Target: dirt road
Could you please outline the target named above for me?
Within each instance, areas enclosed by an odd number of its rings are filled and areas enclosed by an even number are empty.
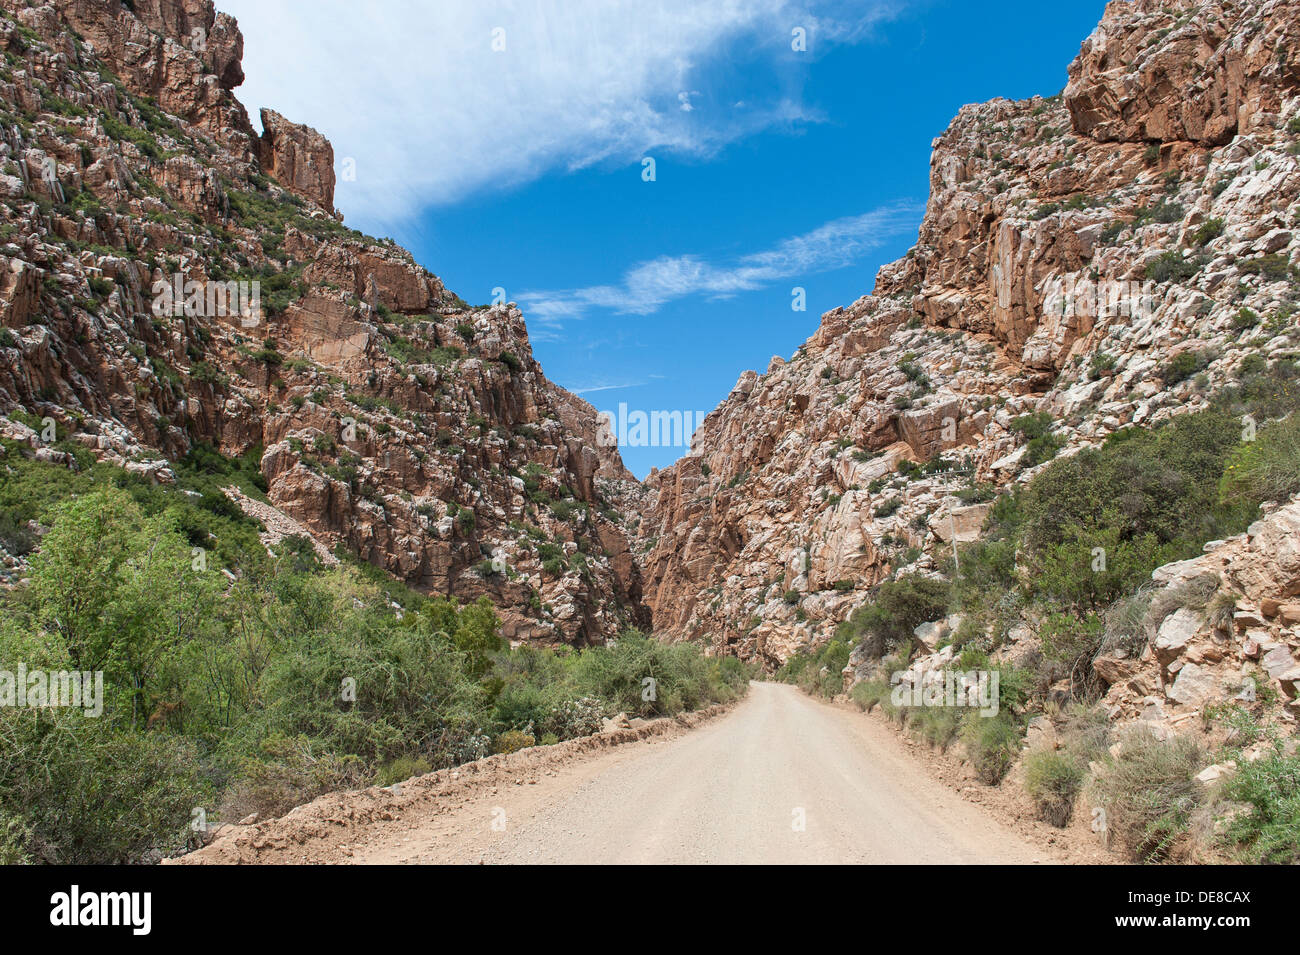
[[[748,698],[727,715],[676,739],[631,745],[593,758],[571,772],[497,792],[496,806],[463,807],[455,819],[407,832],[401,843],[359,847],[368,862],[481,861],[492,863],[952,863],[1034,862],[1043,852],[930,778],[888,729],[856,713],[817,702],[786,684],[755,683]]]
[[[1061,859],[939,783],[889,727],[858,712],[817,701],[786,684],[753,683],[748,697],[723,715],[691,717],[692,730],[667,720],[657,725],[663,736],[627,730],[621,746],[600,738],[529,750],[410,781],[394,789],[330,794],[278,820],[244,828],[177,862],[493,863],[1028,863]]]

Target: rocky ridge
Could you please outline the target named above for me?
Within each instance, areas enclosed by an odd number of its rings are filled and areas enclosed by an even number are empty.
[[[638,571],[619,521],[596,482],[630,480],[616,452],[597,443],[595,410],[547,380],[532,355],[523,316],[512,304],[471,308],[397,246],[347,229],[333,206],[333,151],[323,135],[265,109],[259,135],[232,91],[242,82],[242,38],[234,20],[205,0],[4,0],[0,5],[0,429],[75,467],[75,449],[166,481],[170,462],[205,444],[231,457],[256,455],[266,484],[266,502],[331,550],[338,547],[427,592],[494,599],[509,638],[596,642],[644,619]],[[44,420],[54,421],[59,441],[45,440]]]
[[[874,293],[824,315],[819,330],[788,360],[775,356],[764,373],[748,371],[703,425],[691,453],[647,481],[634,545],[644,564],[646,600],[658,631],[777,667],[795,651],[821,644],[882,578],[901,569],[933,572],[952,546],[978,537],[992,491],[1030,480],[1043,465],[1013,422],[1025,414],[1046,413],[1049,440],[1068,456],[1129,425],[1150,425],[1199,408],[1253,354],[1269,360],[1292,354],[1300,342],[1294,311],[1300,297],[1293,262],[1300,218],[1300,5],[1293,1],[1168,3],[1115,0],[1070,67],[1067,87],[1056,97],[967,105],[932,146],[931,193],[915,248],[877,274]],[[1284,627],[1268,639],[1297,650],[1297,632]],[[1178,356],[1194,360],[1193,375],[1170,374]]]

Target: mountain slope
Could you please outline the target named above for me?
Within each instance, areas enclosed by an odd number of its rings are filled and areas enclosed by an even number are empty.
[[[602,497],[596,478],[629,479],[616,452],[598,445],[594,409],[547,380],[532,355],[523,316],[512,304],[470,308],[396,245],[347,230],[333,207],[333,151],[322,135],[265,109],[259,136],[232,91],[242,80],[242,39],[235,21],[205,0],[65,0],[44,4],[4,0],[0,22],[0,236],[0,428],[56,457],[77,448],[167,481],[167,462],[209,445],[228,457],[259,457],[267,502],[306,527],[320,543],[345,550],[427,592],[494,598],[508,638],[598,642],[627,625],[644,624],[639,577],[617,517]]]
[[[903,570],[932,573],[951,557],[950,539],[976,540],[996,489],[1028,482],[1054,453],[1073,454],[1130,425],[1150,426],[1202,407],[1256,355],[1279,370],[1300,343],[1294,313],[1300,290],[1292,261],[1300,219],[1300,5],[1293,2],[1161,3],[1113,2],[1073,63],[1063,95],[965,106],[933,147],[930,197],[916,246],[904,258],[880,269],[873,294],[823,316],[820,329],[788,361],[774,357],[765,373],[744,372],[726,401],[707,418],[691,453],[650,479],[635,549],[644,555],[646,600],[658,629],[777,667],[798,650],[823,642],[880,581]]]

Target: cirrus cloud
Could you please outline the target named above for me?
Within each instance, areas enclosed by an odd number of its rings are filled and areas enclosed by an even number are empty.
[[[441,204],[603,162],[634,162],[648,149],[706,157],[736,140],[770,127],[816,121],[818,114],[801,101],[801,58],[868,37],[873,25],[892,15],[900,0],[712,0],[638,0],[632,3],[607,0],[390,0],[362,5],[349,0],[218,0],[219,8],[237,17],[245,36],[245,85],[236,92],[252,114],[265,105],[330,137],[338,163],[353,159],[356,179],[339,181],[335,201],[353,224],[372,231],[387,231]],[[791,30],[806,30],[808,53],[791,51]]]
[[[580,318],[596,309],[618,314],[649,315],[671,301],[697,295],[716,300],[797,277],[847,267],[888,240],[916,229],[924,207],[918,202],[898,202],[858,215],[835,219],[805,233],[781,240],[768,249],[746,254],[727,262],[715,263],[697,254],[666,255],[638,263],[624,272],[620,282],[565,290],[529,290],[518,294],[518,303],[525,308],[533,324],[555,328],[566,319]]]

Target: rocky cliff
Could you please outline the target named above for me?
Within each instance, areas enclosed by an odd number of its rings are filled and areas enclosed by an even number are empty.
[[[230,456],[258,455],[269,505],[331,548],[342,549],[428,592],[494,598],[510,638],[592,642],[644,620],[639,575],[618,516],[606,503],[597,480],[628,480],[616,451],[599,445],[593,408],[549,382],[533,358],[523,317],[512,305],[470,308],[397,246],[346,229],[333,207],[333,149],[320,133],[264,109],[260,136],[232,92],[242,81],[240,31],[207,0],[2,0],[0,10],[0,406],[4,432],[41,445],[57,439],[165,482],[171,463],[203,444]],[[73,465],[74,457],[55,445],[40,452]]]
[[[824,315],[819,329],[788,361],[775,356],[764,373],[744,372],[724,403],[706,419],[692,452],[648,481],[634,547],[643,555],[646,599],[657,629],[776,667],[794,651],[820,642],[891,571],[936,569],[935,552],[977,537],[993,490],[1031,479],[1044,464],[1016,419],[1042,413],[1045,441],[1069,455],[1131,424],[1150,425],[1197,408],[1253,354],[1270,360],[1293,353],[1300,338],[1293,313],[1300,294],[1292,264],[1300,217],[1300,5],[1292,0],[1199,3],[1114,0],[1072,64],[1062,95],[966,106],[932,146],[931,193],[916,245],[904,258],[879,270],[873,294]]]

